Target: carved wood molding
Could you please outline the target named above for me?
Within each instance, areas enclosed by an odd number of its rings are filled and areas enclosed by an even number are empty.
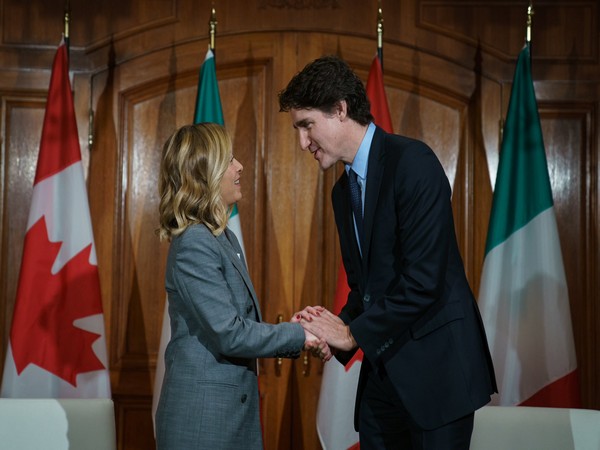
[[[303,9],[319,9],[330,8],[334,9],[340,7],[337,0],[261,0],[259,4],[259,8],[264,9],[271,7],[276,8]]]

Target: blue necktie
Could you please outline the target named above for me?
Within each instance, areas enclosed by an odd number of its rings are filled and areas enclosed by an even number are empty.
[[[351,201],[353,211],[357,229],[361,248],[364,239],[363,226],[362,201],[361,192],[361,188],[357,180],[357,174],[351,168],[348,173],[349,179],[349,185]]]

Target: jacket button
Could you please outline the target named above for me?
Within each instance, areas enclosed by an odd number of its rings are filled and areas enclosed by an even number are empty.
[[[245,394],[243,394],[241,398],[241,403],[245,403],[247,399],[247,395]]]
[[[248,314],[252,311],[253,307],[252,305],[248,305],[247,308],[247,312]]]
[[[363,299],[365,302],[369,302],[370,300],[370,294],[369,296],[368,294],[364,296]]]

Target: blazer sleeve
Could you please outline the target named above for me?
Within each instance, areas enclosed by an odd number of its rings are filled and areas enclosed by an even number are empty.
[[[175,290],[192,320],[196,322],[201,333],[215,351],[230,357],[256,358],[261,357],[297,357],[305,342],[305,334],[300,324],[286,322],[276,325],[256,321],[251,315],[243,314],[251,300],[248,290],[241,277],[217,240],[205,226],[192,226],[177,238],[174,260],[167,268],[172,272],[166,276],[172,280],[171,288]]]

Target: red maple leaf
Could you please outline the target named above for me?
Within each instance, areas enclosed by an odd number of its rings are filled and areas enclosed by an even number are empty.
[[[92,344],[101,336],[73,326],[75,320],[97,314],[102,313],[102,307],[97,267],[89,263],[91,244],[74,257],[54,276],[50,271],[62,244],[49,241],[44,216],[26,233],[19,283],[11,333],[12,351],[18,375],[31,363],[47,370],[76,387],[77,374],[106,368],[92,350]]]

